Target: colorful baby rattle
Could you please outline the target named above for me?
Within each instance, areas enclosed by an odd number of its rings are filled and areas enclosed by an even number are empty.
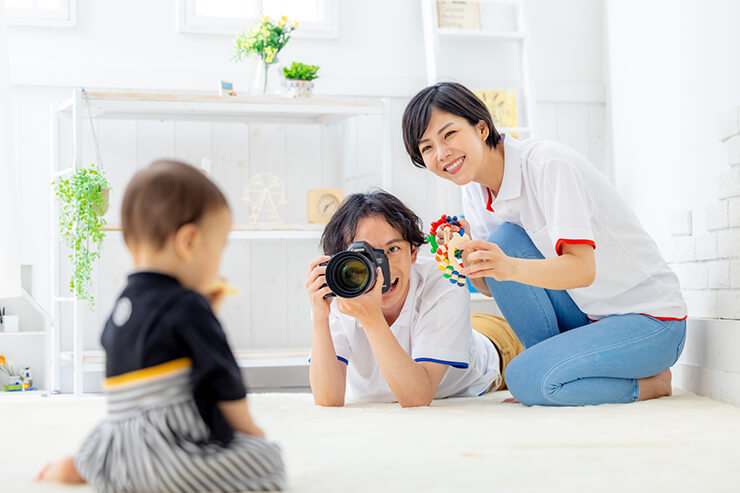
[[[432,248],[432,253],[435,254],[435,259],[439,264],[439,269],[442,271],[445,278],[449,279],[451,283],[463,287],[466,285],[466,278],[460,271],[464,267],[461,261],[457,261],[462,258],[462,251],[456,248],[459,244],[470,239],[461,225],[457,216],[442,215],[440,219],[432,222],[431,226],[430,235],[426,238]],[[436,241],[438,229],[442,228],[444,239],[444,244],[439,246]],[[458,227],[460,231],[454,232],[450,231],[452,226]]]

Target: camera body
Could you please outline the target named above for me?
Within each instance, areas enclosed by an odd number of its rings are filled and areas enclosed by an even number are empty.
[[[325,276],[326,285],[333,291],[324,297],[335,296],[346,298],[355,298],[374,288],[377,277],[376,270],[380,266],[384,279],[382,290],[383,294],[391,288],[391,278],[388,259],[382,249],[375,249],[365,241],[354,242],[344,251],[337,253],[327,262],[320,264],[327,266]]]

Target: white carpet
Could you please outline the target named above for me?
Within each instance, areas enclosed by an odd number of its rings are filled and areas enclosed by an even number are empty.
[[[256,394],[249,397],[258,424],[283,447],[289,475],[289,490],[300,492],[353,491],[412,491],[643,492],[740,492],[740,408],[679,391],[672,397],[641,403],[580,408],[531,408],[499,402],[510,395],[503,391],[478,398],[439,400],[428,408],[402,409],[397,405],[350,405],[344,408],[322,408],[314,406],[310,394]],[[73,451],[91,426],[105,414],[104,398],[41,397],[12,395],[0,397],[0,467],[2,492],[40,491],[74,491],[87,493],[91,488],[31,483],[31,479],[48,459],[56,459]]]

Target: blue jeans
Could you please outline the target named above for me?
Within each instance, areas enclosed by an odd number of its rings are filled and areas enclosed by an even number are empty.
[[[505,371],[506,383],[513,396],[524,405],[574,406],[633,402],[639,398],[638,379],[655,375],[671,367],[681,354],[685,342],[686,321],[664,321],[640,314],[612,315],[596,322],[590,322],[566,291],[550,290],[510,281],[499,282],[492,278],[484,279],[502,313],[525,347],[525,351],[513,359]],[[544,258],[523,229],[510,223],[504,223],[490,234],[488,241],[495,243],[509,256],[530,259]]]

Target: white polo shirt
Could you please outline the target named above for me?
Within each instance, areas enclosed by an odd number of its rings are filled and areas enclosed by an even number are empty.
[[[555,142],[531,139],[519,141],[507,134],[504,138],[504,177],[497,197],[488,188],[475,182],[464,185],[463,206],[474,239],[487,239],[490,233],[503,222],[509,222],[522,227],[545,258],[560,256],[563,243],[585,243],[595,247],[596,275],[593,284],[587,287],[567,290],[578,307],[593,321],[614,314],[639,313],[662,319],[684,319],[688,312],[681,293],[678,278],[662,257],[655,242],[643,228],[632,210],[605,178],[587,159],[568,147]]]
[[[390,329],[405,352],[416,361],[431,361],[450,365],[437,390],[435,398],[458,396],[476,396],[486,392],[493,382],[500,383],[499,355],[490,340],[471,328],[470,298],[468,290],[452,285],[441,273],[433,259],[419,257],[411,267],[409,291],[400,314]],[[397,401],[383,375],[363,329],[355,319],[339,312],[335,300],[332,304],[329,322],[334,346],[338,358],[348,364],[347,371],[347,398],[354,401],[369,402],[392,402]]]

